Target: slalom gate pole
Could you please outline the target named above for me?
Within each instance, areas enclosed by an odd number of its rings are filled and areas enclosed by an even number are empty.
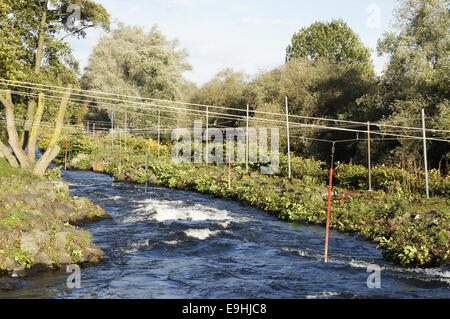
[[[329,181],[328,200],[327,215],[326,228],[325,249],[324,262],[327,263],[328,247],[329,230],[330,218],[330,212],[332,188],[333,167],[334,156],[335,146],[335,142],[333,142],[331,158],[330,175]]]
[[[65,161],[64,168],[66,171],[67,167],[67,162],[68,146],[68,142],[66,138],[66,142],[65,155]]]
[[[231,187],[231,151],[229,147],[228,150],[228,163],[229,161],[228,170],[228,189],[232,188]]]
[[[122,158],[122,148],[121,139],[120,141],[119,145],[120,143],[119,159],[119,175],[121,174]]]
[[[150,144],[149,142],[148,153],[147,151],[146,166],[146,176],[145,193],[149,192],[148,191],[148,186],[149,170],[149,158],[150,148]]]
[[[71,161],[71,142],[69,139],[69,165]]]

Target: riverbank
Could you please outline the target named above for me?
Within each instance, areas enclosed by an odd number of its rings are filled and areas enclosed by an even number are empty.
[[[4,159],[0,158],[0,275],[6,275],[14,277],[23,277],[35,271],[42,271],[60,268],[68,264],[97,264],[103,259],[103,251],[91,242],[91,234],[78,226],[105,218],[111,218],[105,211],[85,198],[70,198],[68,184],[58,179],[58,169],[50,170],[45,178],[39,178],[24,170],[12,168]]]
[[[150,144],[149,184],[209,194],[222,198],[234,200],[253,207],[260,208],[286,221],[324,225],[326,220],[327,184],[327,171],[321,162],[297,157],[293,159],[294,178],[290,180],[282,175],[269,176],[259,174],[257,165],[252,166],[248,175],[245,168],[238,164],[232,165],[231,174],[231,187],[228,189],[228,173],[226,165],[184,164],[175,164],[169,156],[171,147],[162,145],[160,158],[155,157],[155,142],[137,138],[128,138],[128,152],[123,154],[120,161],[119,147],[111,152],[111,140],[107,138],[96,142],[86,137],[79,139],[72,139],[73,147],[69,168],[78,169],[91,169],[95,166],[96,171],[105,172],[118,181],[126,181],[134,183],[146,183],[146,146]],[[362,190],[360,178],[364,173],[359,165],[338,164],[336,168],[336,185],[332,199],[330,228],[349,234],[355,233],[368,240],[378,243],[384,258],[402,266],[432,267],[450,264],[450,222],[449,177],[440,177],[435,171],[431,175],[431,183],[434,196],[427,200],[420,194],[421,186],[418,178],[410,177],[398,168],[375,167],[374,192]],[[280,165],[282,171],[284,158],[282,156]],[[401,184],[401,179],[405,180],[406,175],[406,185]],[[82,153],[87,149],[91,149],[91,153]]]

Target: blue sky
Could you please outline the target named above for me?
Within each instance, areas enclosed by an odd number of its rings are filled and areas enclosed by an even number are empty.
[[[190,54],[188,61],[193,67],[193,71],[185,72],[184,76],[200,85],[208,81],[221,69],[230,68],[247,73],[253,77],[260,71],[267,70],[283,64],[285,56],[285,50],[293,34],[302,27],[308,26],[316,21],[330,21],[334,18],[343,18],[353,30],[359,34],[365,45],[373,50],[373,59],[377,73],[381,73],[386,59],[377,57],[375,50],[378,38],[391,27],[393,20],[392,12],[396,4],[395,0],[275,0],[98,0],[111,14],[114,28],[119,21],[129,25],[143,25],[148,31],[155,23],[169,39],[177,38],[180,42],[179,48],[186,48]],[[71,39],[70,43],[74,49],[74,55],[80,60],[82,69],[87,65],[89,55],[103,32],[99,30],[89,30],[86,39]]]

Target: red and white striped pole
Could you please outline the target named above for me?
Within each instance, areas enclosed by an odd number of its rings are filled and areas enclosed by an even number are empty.
[[[331,196],[332,192],[332,188],[333,168],[334,155],[335,147],[335,142],[333,142],[331,159],[330,176],[329,180],[328,199],[327,215],[326,228],[325,251],[324,262],[327,263],[328,247],[329,230],[330,216]]]

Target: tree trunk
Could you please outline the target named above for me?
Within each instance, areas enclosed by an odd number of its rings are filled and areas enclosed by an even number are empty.
[[[27,113],[27,117],[26,121],[24,125],[23,134],[21,141],[22,148],[25,149],[27,146],[29,139],[31,127],[33,120],[34,114],[36,109],[36,105],[35,101],[30,99],[28,104]]]
[[[38,135],[39,128],[41,120],[43,114],[44,104],[44,94],[40,92],[38,100],[38,105],[31,130],[30,137],[28,143],[28,157],[33,164],[35,161],[35,152]]]
[[[33,171],[33,173],[39,176],[43,176],[44,175],[47,168],[51,161],[57,156],[61,149],[58,145],[57,145],[52,148],[47,149],[47,151],[40,157],[38,161],[35,165]]]
[[[39,74],[41,69],[41,66],[43,58],[45,39],[45,33],[47,26],[47,21],[48,4],[48,0],[45,0],[43,4],[43,8],[40,27],[39,32],[38,46],[37,49],[35,65],[35,71],[34,69],[35,74]]]
[[[32,170],[32,164],[29,160],[24,150],[22,149],[18,135],[15,125],[14,106],[11,99],[11,91],[7,89],[6,96],[6,100],[0,93],[0,100],[5,107],[6,124],[9,138],[8,142],[12,149],[19,162],[21,167],[25,169]]]
[[[51,141],[50,142],[49,147],[51,148],[56,145],[57,141],[62,130],[62,129],[64,122],[64,118],[67,107],[68,101],[69,98],[72,90],[72,86],[73,85],[69,84],[67,89],[66,90],[61,101],[56,120],[56,124]]]
[[[11,151],[4,143],[0,141],[0,155],[3,155],[7,160],[12,167],[18,168],[19,166],[19,164],[13,153]]]
[[[58,113],[56,120],[56,125],[48,148],[35,165],[33,171],[37,175],[42,176],[50,163],[58,154],[61,149],[58,145],[56,145],[58,139],[62,130],[62,127],[64,122],[64,118],[68,102],[72,89],[72,85],[69,85],[61,101]]]

